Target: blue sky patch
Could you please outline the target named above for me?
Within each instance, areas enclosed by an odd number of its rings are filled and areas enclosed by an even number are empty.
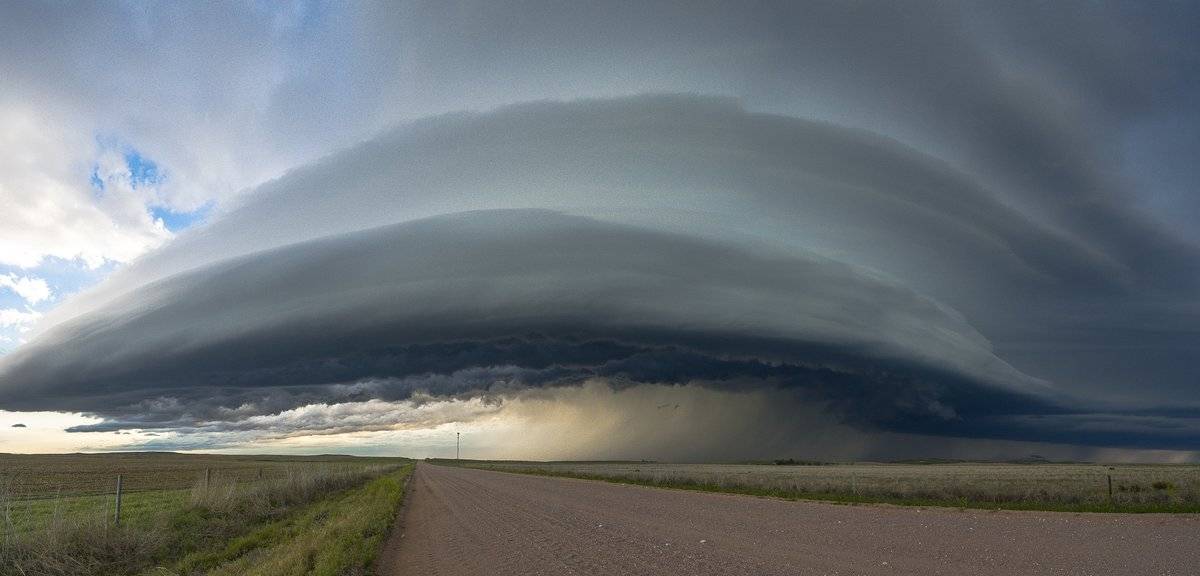
[[[46,257],[37,267],[25,268],[0,264],[0,275],[14,275],[20,277],[40,278],[48,284],[52,292],[51,298],[31,305],[11,289],[0,288],[0,309],[14,309],[24,312],[32,311],[44,314],[59,304],[66,297],[94,285],[110,275],[119,264],[108,262],[94,269],[89,268],[82,260],[71,260],[55,257]],[[0,356],[14,349],[23,335],[18,326],[0,327]]]
[[[153,160],[144,155],[140,150],[124,142],[118,136],[98,134],[95,138],[96,143],[100,150],[120,151],[132,188],[139,188],[158,185],[164,181],[167,176],[166,171]],[[99,164],[94,164],[88,180],[97,195],[102,195],[106,190],[105,176],[101,173]]]
[[[105,189],[105,185],[103,181],[99,176],[99,170],[98,166],[94,166],[90,176],[90,184],[97,193],[103,193]]]
[[[162,221],[165,227],[172,232],[178,232],[197,224],[205,221],[216,203],[211,201],[197,209],[189,212],[179,212],[173,211],[164,207],[151,207],[150,212],[153,217]]]
[[[155,185],[159,183],[163,180],[163,175],[156,163],[145,157],[135,149],[131,148],[127,148],[124,155],[125,163],[129,170],[131,185],[136,188],[148,185]]]

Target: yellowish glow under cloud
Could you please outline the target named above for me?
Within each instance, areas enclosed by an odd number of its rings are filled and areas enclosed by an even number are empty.
[[[101,423],[102,419],[78,413],[46,412],[14,412],[0,410],[0,452],[15,453],[53,453],[99,451],[114,449],[151,438],[140,431],[132,431],[122,434],[107,432],[67,433],[66,429],[75,426]]]
[[[819,407],[804,405],[780,391],[717,390],[699,386],[642,385],[617,389],[600,380],[578,386],[514,391],[481,397],[446,399],[420,397],[400,402],[369,401],[328,405],[316,404],[252,419],[252,426],[234,430],[209,429],[195,434],[161,431],[66,433],[66,427],[97,423],[101,420],[81,414],[0,411],[0,452],[33,453],[148,449],[247,454],[301,454],[342,453],[366,455],[454,458],[456,433],[461,433],[463,459],[644,459],[666,461],[724,461],[780,457],[822,459],[893,458],[918,457],[928,448],[948,457],[1006,459],[1037,453],[1055,459],[1116,461],[1191,462],[1200,458],[1197,452],[1106,449],[1011,441],[995,441],[865,433],[835,421]]]

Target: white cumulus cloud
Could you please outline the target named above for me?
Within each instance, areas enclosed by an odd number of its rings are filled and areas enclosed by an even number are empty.
[[[46,281],[40,278],[18,276],[14,274],[0,275],[0,288],[6,288],[13,291],[31,305],[51,299],[52,292]]]
[[[35,322],[41,318],[41,314],[34,311],[25,311],[9,308],[11,309],[0,309],[0,328],[16,328],[21,331],[27,330]]]
[[[136,196],[115,190],[98,198],[90,184],[88,159],[97,153],[96,146],[88,134],[71,129],[72,117],[45,110],[36,110],[0,100],[0,204],[6,208],[0,211],[0,263],[25,268],[35,267],[47,257],[82,261],[94,269],[107,261],[125,262],[162,243],[171,235],[155,225],[142,200]]]

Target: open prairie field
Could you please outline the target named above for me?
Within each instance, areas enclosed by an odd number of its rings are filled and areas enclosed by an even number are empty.
[[[224,456],[137,453],[127,454],[0,456],[0,574],[77,575],[90,574],[140,574],[150,565],[175,566],[169,573],[188,574],[228,573],[276,573],[259,565],[301,565],[315,558],[329,564],[330,575],[349,568],[362,569],[371,561],[393,518],[412,461],[399,458]],[[123,479],[120,522],[116,521],[115,477],[120,473]]]
[[[0,493],[16,499],[75,496],[112,493],[117,475],[123,475],[123,489],[126,493],[150,490],[190,490],[204,478],[205,470],[209,470],[213,479],[242,482],[282,478],[299,470],[317,467],[328,469],[347,468],[393,463],[393,458],[367,458],[335,455],[321,456],[206,455],[153,452],[129,453],[61,454],[32,455],[18,454],[0,454]]]
[[[337,456],[250,456],[194,455],[171,453],[102,453],[98,454],[31,455],[0,454],[0,504],[8,530],[25,531],[51,521],[88,519],[111,516],[113,512],[117,474],[122,477],[122,523],[141,526],[160,515],[180,508],[203,495],[306,476],[361,472],[397,463],[396,459]]]
[[[801,465],[743,464],[671,464],[640,462],[545,462],[463,461],[459,465],[505,471],[598,479],[635,484],[805,499],[990,508],[1089,511],[1160,512],[1200,512],[1200,465],[1021,464],[987,463],[880,464],[876,463]]]

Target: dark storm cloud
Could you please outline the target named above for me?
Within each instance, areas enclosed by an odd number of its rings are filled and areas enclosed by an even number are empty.
[[[1189,415],[1125,420],[1140,433],[1110,433],[1079,418],[1131,416],[1107,406],[1121,398],[1079,395],[1092,381],[1043,382],[1040,363],[1017,370],[994,352],[1026,343],[1051,356],[1044,365],[1066,367],[1120,389],[1108,366],[1138,364],[1152,345],[1160,361],[1190,354],[1196,341],[1195,304],[1146,279],[1118,256],[1088,245],[1057,223],[1006,206],[1001,195],[933,158],[870,133],[784,117],[747,113],[732,101],[681,96],[520,105],[491,113],[442,117],[411,124],[274,181],[207,226],[118,273],[103,287],[63,306],[53,326],[3,361],[5,407],[70,409],[105,415],[107,422],[78,429],[241,427],[237,422],[310,404],[408,399],[415,391],[451,398],[604,379],[617,385],[702,383],[724,389],[787,388],[856,426],[905,433],[1175,448],[1192,441]],[[1190,376],[1188,366],[1164,361],[1143,372],[1167,383]],[[1187,254],[1169,252],[1157,256],[1187,273]],[[1086,352],[1102,350],[1110,365],[1091,367]],[[1184,432],[1164,430],[1162,422],[1182,425]]]
[[[487,114],[450,115],[410,124],[268,184],[208,227],[186,236],[121,272],[105,286],[52,312],[52,322],[99,305],[111,296],[183,270],[264,249],[449,212],[480,209],[546,207],[726,242],[815,252],[833,259],[876,270],[966,316],[1006,359],[1011,358],[1023,371],[1052,380],[1062,389],[1080,394],[1125,395],[1131,380],[1153,380],[1153,386],[1138,389],[1143,401],[1156,403],[1195,393],[1190,358],[1200,347],[1200,309],[1191,296],[1200,258],[1193,249],[1162,250],[1165,234],[1133,235],[1119,251],[1108,251],[1047,212],[1013,208],[1004,188],[992,189],[942,161],[875,134],[786,117],[747,113],[733,101],[683,96],[660,96],[614,100],[519,105]],[[1172,272],[1161,276],[1145,269],[1151,265]]]
[[[899,433],[1147,447],[1186,447],[1197,443],[1200,253],[1185,215],[1197,207],[1188,157],[1198,91],[1193,5],[1132,3],[818,2],[594,4],[469,2],[460,4],[356,5],[337,22],[354,31],[353,66],[336,66],[338,82],[322,84],[325,60],[267,100],[270,131],[299,142],[355,110],[391,119],[537,100],[480,113],[455,113],[413,121],[271,181],[215,215],[211,225],[183,236],[49,314],[34,340],[0,362],[0,407],[62,407],[97,412],[109,420],[92,428],[216,426],[236,429],[255,417],[310,404],[407,399],[419,391],[450,398],[494,391],[554,390],[596,377],[616,387],[697,382],[712,389],[785,389],[856,426]],[[681,94],[554,102],[541,99],[621,96],[649,92]]]
[[[1124,209],[1132,197],[1152,198],[1156,191],[1137,189],[1144,166],[1122,167],[1126,129],[1165,116],[1193,120],[1197,54],[1194,32],[1181,23],[1197,21],[1197,8],[1187,3],[1093,2],[914,2],[714,2],[648,2],[625,5],[542,2],[465,2],[452,11],[430,4],[407,10],[371,10],[369,31],[404,31],[381,45],[375,64],[384,69],[403,68],[409,60],[440,73],[438,81],[396,89],[407,98],[436,98],[479,106],[502,93],[509,100],[651,91],[689,91],[735,95],[755,108],[822,119],[891,136],[928,151],[1007,188],[1015,201],[1067,223],[1080,239],[1109,252],[1122,252],[1130,236],[1159,236],[1152,223]],[[1178,250],[1168,238],[1158,248]]]
[[[24,383],[20,390],[5,388],[4,404],[27,409],[50,401],[61,408],[102,412],[121,408],[130,398],[220,396],[226,390],[289,387],[303,395],[307,387],[377,379],[456,373],[453,382],[422,381],[423,387],[441,395],[477,390],[507,376],[526,385],[569,382],[593,375],[648,383],[777,378],[768,362],[807,364],[863,373],[923,367],[1000,388],[1043,393],[1041,386],[989,354],[987,342],[957,316],[906,290],[826,259],[762,249],[756,252],[677,235],[541,211],[501,211],[444,216],[303,243],[226,261],[147,285],[99,310],[61,325],[6,359],[5,379]],[[135,403],[138,413],[177,412],[195,408],[188,402]],[[468,369],[510,365],[533,373],[462,373]],[[345,394],[383,391],[348,387]]]
[[[501,396],[530,387],[574,385],[598,377],[619,386],[690,383],[732,391],[790,390],[805,404],[821,406],[845,424],[881,431],[1021,440],[1039,439],[1121,446],[1182,447],[1195,438],[1191,431],[1162,431],[1151,424],[1190,421],[1185,418],[1133,419],[1119,439],[1106,429],[1078,425],[1078,418],[1097,418],[994,357],[981,337],[955,315],[906,290],[829,260],[761,248],[756,252],[683,236],[542,211],[489,211],[444,216],[297,244],[226,261],[153,283],[96,311],[54,328],[45,338],[72,343],[50,355],[35,342],[19,351],[4,378],[25,383],[21,390],[7,390],[1,401],[20,410],[53,407],[106,415],[106,422],[72,428],[75,432],[160,428],[207,433],[244,432],[262,426],[255,418],[313,404],[408,400],[417,394],[445,397]],[[305,430],[304,419],[276,425],[280,430]],[[384,420],[355,429],[387,429],[392,422]]]

